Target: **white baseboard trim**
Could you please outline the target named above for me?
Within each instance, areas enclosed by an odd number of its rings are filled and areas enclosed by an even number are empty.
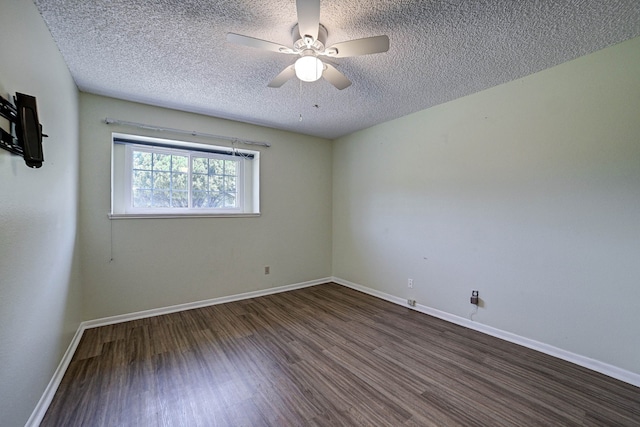
[[[215,305],[264,296],[270,295],[293,290],[300,289],[330,282],[332,278],[324,278],[300,283],[244,293],[188,303],[180,304],[166,307],[107,317],[83,322],[84,328],[87,329],[151,317]]]
[[[44,392],[31,415],[27,421],[24,427],[36,427],[40,425],[52,400],[65,373],[80,342],[84,329],[81,324],[74,335],[58,366]]]
[[[253,298],[314,286],[330,282],[332,278],[328,277],[320,279],[272,288],[194,302],[120,315],[85,321],[80,324],[42,396],[24,427],[36,427],[40,425],[58,388],[86,329],[109,325],[156,316],[209,306]]]
[[[544,353],[589,369],[638,387],[640,387],[640,375],[606,363],[543,343],[502,330],[475,322],[471,320],[419,304],[414,307],[408,305],[405,299],[336,277],[332,277],[332,281],[343,286],[351,288],[373,296],[432,316],[474,330]]]

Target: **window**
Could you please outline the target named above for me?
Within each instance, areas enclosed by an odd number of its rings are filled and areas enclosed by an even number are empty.
[[[242,211],[243,200],[239,191],[242,187],[242,161],[240,157],[234,156],[186,152],[182,150],[151,148],[134,145],[127,145],[127,159],[131,159],[132,166],[126,170],[132,172],[127,175],[127,188],[130,192],[130,209],[153,209],[157,210],[186,209],[221,210]]]
[[[127,216],[232,215],[258,213],[258,178],[259,152],[209,145],[114,134],[112,156],[112,217]]]

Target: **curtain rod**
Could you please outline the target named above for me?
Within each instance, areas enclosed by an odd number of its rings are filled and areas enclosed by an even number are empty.
[[[132,122],[109,118],[105,118],[104,121],[107,125],[113,124],[157,131],[174,133],[179,134],[187,134],[187,135],[204,137],[229,141],[233,142],[237,142],[248,145],[254,145],[266,147],[271,147],[271,144],[265,142],[255,141],[231,137],[212,134],[195,131],[191,131],[144,124],[140,123]]]

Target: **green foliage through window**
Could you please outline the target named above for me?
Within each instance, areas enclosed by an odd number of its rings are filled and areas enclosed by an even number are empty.
[[[156,150],[144,148],[132,148],[131,187],[132,207],[154,209],[180,208],[203,209],[236,209],[240,207],[239,189],[241,158],[225,155],[206,154],[176,150]]]

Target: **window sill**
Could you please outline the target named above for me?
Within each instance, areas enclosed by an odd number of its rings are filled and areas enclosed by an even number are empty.
[[[194,213],[192,214],[108,214],[108,218],[112,220],[131,219],[159,219],[182,218],[243,218],[260,217],[261,213],[221,213],[217,214],[213,213],[202,214]]]

